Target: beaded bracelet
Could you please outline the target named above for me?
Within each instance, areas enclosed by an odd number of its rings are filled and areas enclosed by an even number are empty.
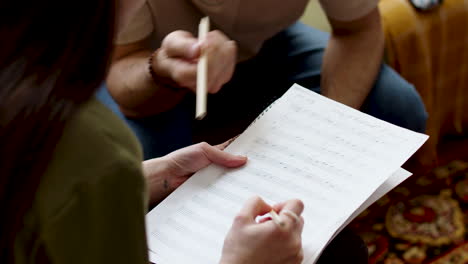
[[[170,90],[177,91],[181,91],[182,89],[176,86],[175,82],[174,82],[168,78],[162,77],[157,75],[153,68],[153,57],[156,56],[159,49],[158,49],[151,53],[151,54],[148,59],[148,69],[149,73],[155,84],[163,86],[169,88]]]

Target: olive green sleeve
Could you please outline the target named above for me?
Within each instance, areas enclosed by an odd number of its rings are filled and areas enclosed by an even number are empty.
[[[127,160],[127,162],[121,160],[113,164],[109,164],[104,167],[100,175],[96,175],[96,181],[87,181],[76,185],[72,198],[64,208],[49,223],[42,232],[42,239],[51,263],[84,264],[121,263],[148,264],[147,249],[145,230],[145,216],[146,208],[145,185],[141,170],[140,163]]]

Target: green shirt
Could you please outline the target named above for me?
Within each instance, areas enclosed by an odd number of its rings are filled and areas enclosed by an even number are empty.
[[[31,210],[26,214],[24,227],[15,240],[15,257],[18,264],[37,263],[39,248],[44,249],[51,263],[62,263],[66,264],[81,263],[91,264],[116,263],[148,264],[145,230],[145,215],[147,207],[146,187],[141,168],[142,155],[140,146],[132,133],[118,117],[97,101],[93,99],[82,107],[79,111],[67,124],[40,185]]]

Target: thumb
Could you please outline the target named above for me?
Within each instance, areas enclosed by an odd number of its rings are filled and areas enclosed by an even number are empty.
[[[223,151],[216,147],[208,144],[204,144],[201,146],[204,153],[208,160],[215,164],[227,167],[232,168],[238,167],[244,165],[247,161],[247,157],[238,155],[234,155],[227,152]]]

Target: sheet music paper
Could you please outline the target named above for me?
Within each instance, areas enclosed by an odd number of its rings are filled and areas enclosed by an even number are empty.
[[[388,192],[408,178],[413,174],[401,168],[400,168],[388,178],[362,205],[349,217],[340,229],[337,230],[335,234],[336,235],[348,224],[355,218],[360,214],[367,208],[383,196]]]
[[[413,174],[401,168],[394,173],[375,191],[346,221],[335,233],[334,236],[329,239],[329,243],[337,235],[338,235],[341,230],[368,207],[379,199],[393,188],[401,183]],[[149,260],[156,264],[157,256],[151,251],[149,251]]]
[[[305,204],[304,216],[305,224],[303,233],[304,263],[314,263],[327,243],[342,226],[389,178],[426,140],[427,136],[394,126],[307,90],[295,84],[288,92],[279,99],[227,148],[228,152],[249,156],[246,166],[236,169],[225,169],[214,165],[206,168],[193,176],[147,215],[147,232],[149,247],[153,260],[159,264],[172,263],[215,263],[220,259],[223,242],[235,216],[246,200],[256,194],[272,204],[293,198],[300,198]]]

